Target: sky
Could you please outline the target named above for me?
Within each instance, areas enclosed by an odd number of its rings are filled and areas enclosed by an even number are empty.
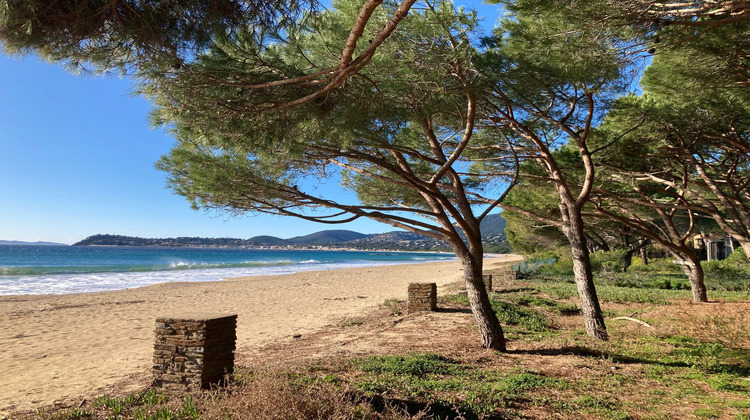
[[[323,225],[288,217],[264,215],[238,217],[192,210],[186,200],[166,188],[166,174],[155,169],[154,163],[176,143],[167,133],[150,127],[148,116],[151,106],[145,99],[133,95],[130,81],[109,76],[82,76],[69,73],[60,65],[43,62],[33,56],[7,57],[0,52],[0,240],[45,241],[72,244],[94,234],[114,234],[145,237],[166,237],[187,236],[248,238],[259,235],[271,235],[284,238],[307,234],[326,229],[347,229],[365,233],[378,233],[393,230],[391,226],[368,220],[360,220],[343,225]],[[327,197],[344,197],[335,184],[320,186]],[[496,6],[474,4],[463,2],[480,10],[480,14],[496,14]]]

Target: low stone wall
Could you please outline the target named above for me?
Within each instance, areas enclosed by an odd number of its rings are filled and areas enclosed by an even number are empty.
[[[510,268],[506,268],[502,273],[502,278],[504,282],[516,280],[518,276],[518,272]]]
[[[181,314],[179,315],[159,317],[156,321],[153,372],[155,376],[155,386],[167,391],[178,392],[189,392],[204,389],[209,389],[212,385],[221,383],[225,376],[234,372],[234,353],[236,342],[236,327],[237,315],[215,314]]]
[[[437,307],[437,288],[436,283],[410,283],[408,287],[408,298],[407,309],[408,313],[423,311],[434,311]]]

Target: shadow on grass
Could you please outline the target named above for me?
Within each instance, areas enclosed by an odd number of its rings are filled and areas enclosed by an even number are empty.
[[[470,308],[453,308],[437,307],[434,312],[443,313],[464,313],[471,314],[472,312]]]
[[[516,288],[512,288],[497,290],[493,291],[498,294],[506,294],[524,292],[539,293],[540,291],[539,289],[531,287],[520,287]]]
[[[517,354],[521,355],[526,354],[531,355],[554,356],[570,355],[591,358],[606,359],[616,363],[656,365],[672,367],[681,367],[688,368],[693,365],[684,362],[670,361],[669,362],[651,359],[634,357],[605,352],[580,346],[566,346],[561,348],[526,350],[509,350],[508,354]]]

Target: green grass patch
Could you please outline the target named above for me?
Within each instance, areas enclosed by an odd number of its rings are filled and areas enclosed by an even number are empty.
[[[436,354],[414,354],[406,356],[397,356],[393,355],[381,356],[373,356],[362,359],[354,359],[352,362],[355,367],[365,372],[382,374],[387,373],[398,375],[423,376],[427,374],[433,374],[442,375],[454,373],[462,367],[458,363],[452,360]]]
[[[511,297],[510,302],[500,299],[507,295],[495,294],[490,295],[490,302],[501,324],[505,326],[509,325],[516,327],[513,332],[524,334],[530,334],[550,331],[553,327],[552,323],[544,314],[537,310],[517,303],[513,303],[514,300],[518,302],[518,298]],[[458,294],[441,297],[441,302],[446,303],[450,303],[469,307],[469,302],[466,294]],[[529,302],[540,302],[536,300],[529,300]]]
[[[722,416],[722,412],[714,408],[702,408],[695,410],[693,413],[696,417],[713,419],[714,418],[721,418]]]
[[[356,387],[371,398],[387,395],[399,395],[409,399],[416,399],[436,410],[433,415],[454,418],[459,415],[468,418],[480,418],[511,407],[529,392],[540,388],[567,389],[571,386],[567,381],[542,375],[536,372],[520,369],[502,371],[482,369],[433,354],[416,353],[404,356],[374,356],[362,359],[353,359],[350,364],[365,374],[357,380]]]

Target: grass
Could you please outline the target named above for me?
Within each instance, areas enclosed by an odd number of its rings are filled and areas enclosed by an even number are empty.
[[[480,368],[471,364],[466,364],[435,354],[415,353],[403,356],[374,356],[362,359],[354,359],[351,364],[361,373],[356,383],[357,387],[369,397],[382,398],[386,395],[397,395],[401,398],[413,401],[419,401],[418,408],[431,416],[446,418],[481,418],[506,411],[518,402],[527,399],[529,391],[547,389],[568,389],[568,384],[565,380],[546,376],[537,372],[521,369],[511,369],[507,371]],[[412,407],[411,414],[418,412]]]
[[[597,252],[591,254],[594,274],[598,289],[606,289],[617,294],[617,288],[642,289],[646,292],[635,299],[643,299],[649,296],[662,296],[667,300],[689,295],[690,285],[681,268],[669,258],[654,259],[647,265],[643,265],[638,258],[633,257],[631,266],[625,268],[618,250],[611,252]],[[704,281],[712,296],[725,299],[735,299],[739,296],[743,299],[750,299],[750,266],[741,247],[727,259],[722,261],[701,262],[704,272]],[[556,283],[571,283],[573,278],[572,261],[569,256],[559,258],[555,264],[540,267],[534,275],[546,278]],[[666,291],[666,293],[653,293],[654,289]],[[623,299],[622,293],[620,296],[612,296],[613,299]],[[600,293],[600,298],[605,298]],[[663,298],[660,303],[665,303]]]
[[[705,305],[691,305],[685,290],[636,288],[604,284],[597,287],[605,311],[610,317],[635,314],[655,326],[651,329],[630,322],[606,320],[611,339],[608,343],[591,340],[583,332],[573,283],[551,281],[549,275],[501,285],[504,289],[491,294],[491,302],[509,338],[511,351],[501,354],[476,347],[476,331],[472,326],[465,292],[441,297],[438,306],[449,309],[429,316],[431,320],[464,316],[467,321],[462,330],[443,336],[430,335],[405,338],[405,344],[388,350],[387,354],[346,355],[294,362],[280,357],[281,366],[258,364],[238,368],[232,386],[186,398],[164,396],[155,391],[121,396],[104,396],[76,408],[43,410],[27,417],[42,419],[215,419],[274,418],[297,419],[315,418],[348,419],[520,419],[524,418],[617,419],[720,418],[750,420],[750,330],[745,291],[722,291],[728,302]],[[385,325],[365,316],[344,320],[338,325],[346,330],[382,332],[384,328],[428,318],[403,314],[404,303],[390,298],[380,309]],[[436,351],[409,350],[426,339]],[[473,345],[461,346],[463,337]]]

